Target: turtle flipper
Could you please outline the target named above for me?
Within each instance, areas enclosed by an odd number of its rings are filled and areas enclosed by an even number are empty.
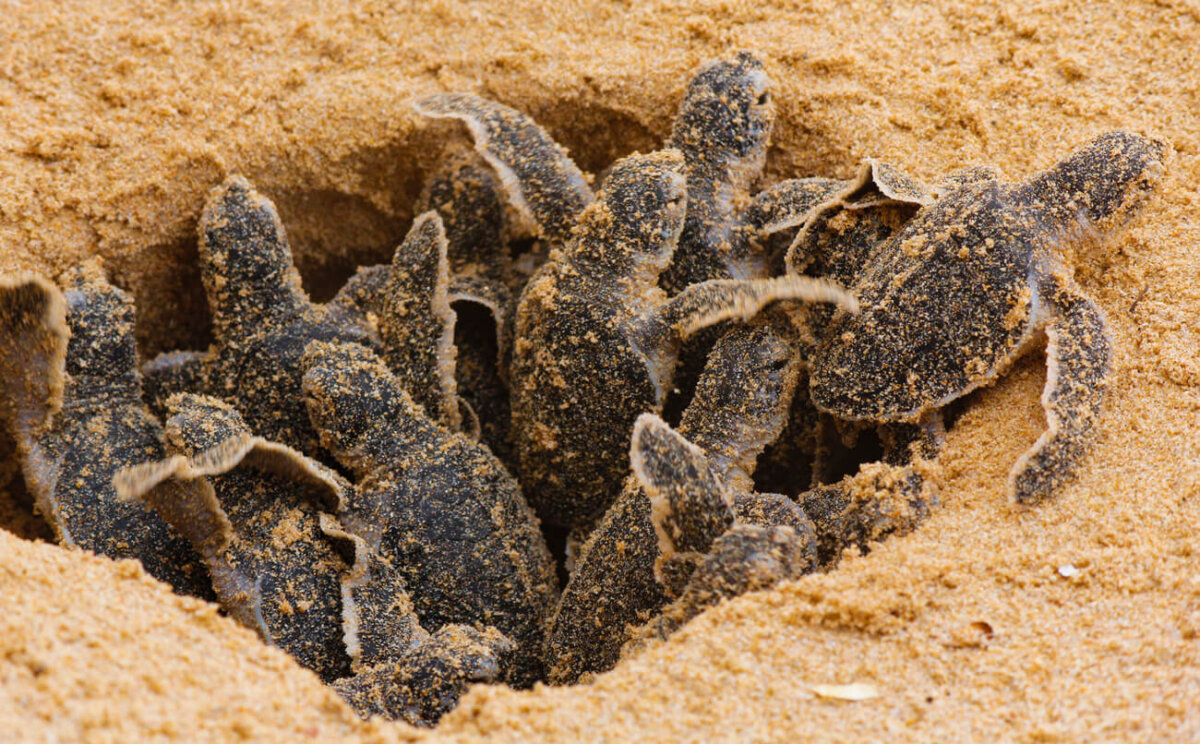
[[[279,216],[270,200],[262,196],[241,176],[232,176],[210,194],[200,221],[199,249],[202,275],[217,338],[226,341],[254,335],[273,320],[290,316],[309,304],[307,295],[303,292]]]
[[[813,211],[846,186],[846,182],[824,178],[787,179],[756,194],[743,216],[743,221],[762,237],[803,225]]]
[[[2,394],[5,417],[18,440],[28,438],[45,429],[62,405],[65,379],[64,372],[70,332],[66,320],[66,304],[60,290],[48,280],[36,275],[0,277],[0,370],[3,376]]]
[[[1017,503],[1028,504],[1037,502],[1053,492],[1075,472],[1081,459],[1094,438],[1111,368],[1111,345],[1104,320],[1096,306],[1066,277],[1050,272],[1038,282],[1042,300],[1049,305],[1051,315],[1046,331],[1049,341],[1047,351],[1047,381],[1042,397],[1048,428],[1014,466],[1010,475],[1010,491]]]
[[[461,696],[471,684],[497,682],[514,645],[503,634],[490,627],[481,630],[461,625],[446,625],[400,659],[365,669],[353,676],[336,681],[332,686],[361,716],[379,715],[392,720],[401,720],[416,726],[431,727],[446,713],[453,709]]]
[[[657,349],[680,343],[699,330],[725,320],[749,320],[768,304],[782,300],[834,303],[851,312],[857,312],[858,304],[854,297],[834,283],[808,277],[788,276],[768,279],[740,280],[713,280],[691,286],[642,319],[640,345],[646,349]]]
[[[352,568],[342,578],[343,627],[346,649],[355,672],[362,672],[373,666],[400,661],[415,648],[429,640],[429,635],[420,625],[402,576],[360,537],[347,531],[337,519],[327,514],[321,514],[321,529],[328,536],[343,545],[342,557]]]
[[[454,330],[456,317],[449,303],[448,284],[447,242],[441,219],[436,212],[426,212],[418,217],[394,256],[379,326],[384,358],[401,384],[432,419],[456,430],[462,424],[456,396]]]
[[[542,127],[520,112],[498,103],[465,93],[444,93],[423,98],[414,104],[418,113],[431,118],[452,118],[465,122],[475,140],[476,150],[495,170],[517,211],[535,225],[542,237],[557,243],[566,243],[578,213],[595,198],[586,178],[560,145],[554,142]]]
[[[659,558],[655,566],[655,575],[669,595],[675,595],[715,540],[735,521],[732,500],[719,473],[700,449],[672,429],[655,414],[642,414],[635,424],[631,442],[630,459],[635,478],[646,493],[651,506],[651,518],[659,545]]]

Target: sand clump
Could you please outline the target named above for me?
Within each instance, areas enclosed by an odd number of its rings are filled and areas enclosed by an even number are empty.
[[[1188,740],[1200,737],[1200,720],[1189,707],[1200,695],[1200,440],[1200,398],[1197,179],[1200,174],[1200,74],[1191,58],[1200,39],[1200,13],[1187,3],[801,3],[650,3],[631,9],[605,4],[438,2],[413,11],[362,2],[349,9],[311,5],[121,2],[72,7],[24,6],[0,39],[0,270],[56,272],[97,254],[139,306],[138,335],[145,351],[201,347],[210,340],[196,260],[195,226],[206,192],[231,172],[243,173],[278,204],[307,286],[323,300],[359,265],[384,261],[406,231],[419,188],[451,126],[426,125],[401,104],[408,97],[440,90],[473,90],[532,114],[591,173],[634,149],[649,151],[663,140],[690,73],[704,60],[738,47],[757,50],[775,81],[778,118],[767,163],[768,179],[813,175],[848,177],[864,156],[880,157],[930,181],[952,168],[990,163],[1015,180],[1049,165],[1101,130],[1122,128],[1163,137],[1175,147],[1164,188],[1128,233],[1076,258],[1077,279],[1107,315],[1114,337],[1114,376],[1102,433],[1079,478],[1046,506],[1020,510],[1006,501],[1006,472],[1044,426],[1040,404],[1044,356],[1031,354],[994,386],[973,395],[938,461],[942,504],[919,530],[821,574],[724,604],[587,686],[520,691],[476,687],[430,740],[793,740],[798,733],[822,740]],[[316,677],[200,602],[175,597],[133,567],[0,533],[0,729],[30,740],[263,740],[396,741],[420,735],[402,726],[359,722]],[[20,479],[12,465],[0,516],[26,538],[39,530],[22,515]],[[814,685],[870,684],[879,696],[848,703],[816,695]]]

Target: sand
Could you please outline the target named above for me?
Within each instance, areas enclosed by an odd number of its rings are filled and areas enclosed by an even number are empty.
[[[974,395],[939,459],[942,507],[917,531],[817,576],[721,605],[673,637],[584,686],[523,692],[477,687],[428,739],[434,741],[819,740],[1183,741],[1200,739],[1200,471],[1200,284],[1197,178],[1200,174],[1200,7],[1190,2],[772,2],[768,3],[434,2],[414,11],[370,4],[109,2],[65,5],[6,3],[0,41],[0,269],[54,272],[92,255],[103,256],[114,281],[135,295],[144,350],[204,346],[209,334],[195,262],[195,225],[205,192],[230,172],[242,172],[279,205],[309,289],[324,298],[359,264],[383,260],[404,232],[423,176],[454,127],[423,125],[402,104],[411,95],[442,89],[472,89],[532,113],[592,172],[629,151],[658,146],[693,68],[723,51],[748,47],[763,54],[775,83],[779,118],[768,162],[768,178],[849,175],[862,157],[881,157],[926,178],[962,165],[988,163],[1015,179],[1047,165],[1098,131],[1120,127],[1166,137],[1175,148],[1165,189],[1127,233],[1077,257],[1077,277],[1111,321],[1116,357],[1112,394],[1100,439],[1079,477],[1048,505],[1022,510],[1006,502],[1006,471],[1040,431],[1044,357],[1032,353],[996,385]],[[174,597],[133,566],[29,541],[39,526],[21,516],[21,488],[10,476],[0,539],[0,731],[26,741],[238,740],[396,741],[423,734],[399,725],[360,722],[311,674],[201,603]],[[815,685],[869,684],[878,696],[853,702],[821,697]]]

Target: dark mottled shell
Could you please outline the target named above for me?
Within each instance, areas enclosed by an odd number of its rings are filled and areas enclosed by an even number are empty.
[[[465,122],[474,138],[477,151],[495,168],[515,207],[536,226],[541,236],[558,243],[566,241],[579,213],[594,198],[586,177],[544,130],[524,114],[498,103],[467,94],[448,93],[430,96],[417,102],[414,106],[419,113],[432,118],[452,118]]]

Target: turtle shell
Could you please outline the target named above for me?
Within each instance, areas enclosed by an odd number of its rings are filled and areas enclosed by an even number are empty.
[[[857,316],[838,312],[817,347],[809,380],[813,399],[819,407],[842,418],[881,421],[912,420],[990,380],[1015,355],[1032,330],[1037,297],[1029,279],[1037,244],[1052,237],[1030,213],[1014,206],[1009,189],[995,182],[961,189],[926,209],[882,247],[855,287],[862,310]]]

